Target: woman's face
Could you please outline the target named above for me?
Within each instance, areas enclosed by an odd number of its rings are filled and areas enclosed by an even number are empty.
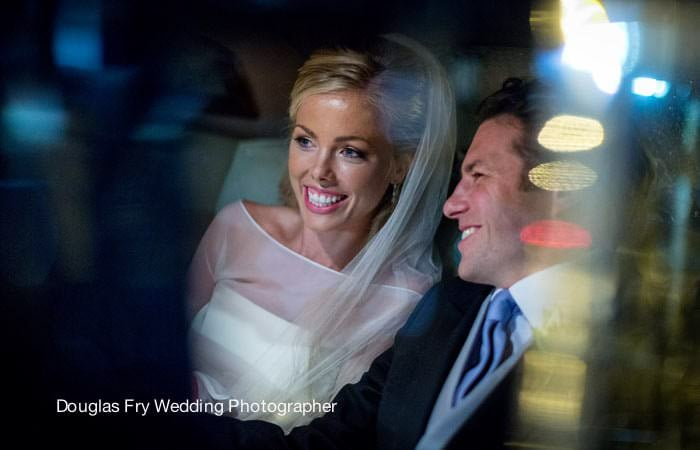
[[[289,150],[289,173],[291,183],[305,227],[318,231],[355,231],[367,234],[378,206],[390,183],[401,181],[397,165],[394,161],[393,151],[381,128],[378,115],[373,107],[367,104],[364,94],[353,91],[343,91],[334,93],[310,95],[301,102],[293,127]]]

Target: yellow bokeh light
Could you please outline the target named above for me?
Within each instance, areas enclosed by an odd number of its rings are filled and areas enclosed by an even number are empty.
[[[570,152],[588,150],[599,146],[604,141],[604,129],[601,123],[594,119],[568,115],[561,115],[553,118],[546,122],[539,134],[537,139],[540,145],[550,150],[560,152]]]
[[[582,28],[592,25],[607,24],[609,21],[606,11],[600,1],[596,0],[561,0],[562,11],[560,25],[565,38],[571,37],[571,35],[580,32]]]
[[[599,90],[608,94],[613,94],[617,92],[623,75],[623,67],[628,58],[630,44],[628,23],[610,23],[605,9],[599,0],[561,0],[561,13],[560,24],[565,43],[562,53],[561,62],[575,70],[588,72]]]
[[[555,161],[538,165],[529,171],[528,176],[529,180],[536,186],[542,189],[550,191],[571,191],[583,189],[592,185],[597,181],[597,175],[594,170],[583,164],[575,161]]]

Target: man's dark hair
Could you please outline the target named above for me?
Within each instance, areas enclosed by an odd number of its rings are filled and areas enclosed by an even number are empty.
[[[518,119],[524,130],[523,139],[519,142],[515,142],[515,148],[524,162],[521,184],[522,188],[527,190],[536,188],[528,179],[528,172],[534,167],[542,163],[555,159],[555,155],[541,146],[537,142],[537,135],[545,122],[553,116],[551,105],[551,91],[538,80],[525,81],[519,78],[508,78],[503,83],[501,89],[485,98],[477,108],[477,121],[479,125],[490,119],[500,116],[509,115]]]
[[[541,119],[544,111],[537,107],[534,96],[539,93],[542,94],[544,87],[540,81],[536,80],[525,81],[519,78],[510,77],[503,82],[501,89],[486,97],[480,104],[477,109],[477,118],[479,123],[502,114],[510,114],[522,120],[524,124],[531,123],[538,119]]]

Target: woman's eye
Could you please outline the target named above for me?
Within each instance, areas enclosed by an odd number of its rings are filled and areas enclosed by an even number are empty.
[[[340,153],[345,157],[355,159],[364,159],[365,157],[364,153],[358,150],[351,147],[347,147],[342,149]]]
[[[298,146],[304,149],[310,148],[312,145],[312,141],[308,138],[304,136],[302,136],[294,138],[294,140]]]

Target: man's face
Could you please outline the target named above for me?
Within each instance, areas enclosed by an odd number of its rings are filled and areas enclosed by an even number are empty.
[[[462,233],[458,246],[461,256],[458,272],[460,278],[469,281],[493,285],[499,287],[508,287],[532,271],[528,253],[520,239],[520,231],[529,223],[548,217],[551,194],[538,190],[524,191],[521,186],[524,164],[514,145],[522,138],[524,131],[519,120],[511,115],[502,115],[485,121],[477,130],[461,168],[461,180],[445,203],[443,211],[446,216],[459,221],[459,229]]]

